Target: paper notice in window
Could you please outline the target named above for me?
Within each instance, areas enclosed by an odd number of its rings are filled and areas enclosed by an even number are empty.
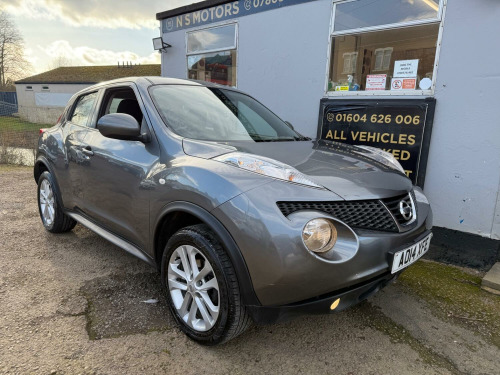
[[[374,75],[367,75],[366,82],[366,86],[365,90],[367,91],[378,90],[385,90],[386,88],[386,83],[387,75],[385,74],[378,74]]]
[[[393,77],[398,78],[409,78],[418,76],[417,75],[419,59],[415,59],[413,60],[399,60],[395,61],[394,66],[394,72]]]

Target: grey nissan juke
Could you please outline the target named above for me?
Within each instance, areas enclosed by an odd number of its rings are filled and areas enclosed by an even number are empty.
[[[235,89],[209,83],[156,77],[140,77],[105,82],[85,89],[74,95],[55,126],[41,131],[34,170],[38,191],[39,212],[45,229],[54,233],[67,232],[79,223],[159,270],[172,314],[185,334],[200,343],[210,345],[222,343],[242,333],[251,323],[266,324],[282,321],[300,314],[325,314],[342,310],[367,298],[397,278],[400,273],[428,250],[431,238],[432,216],[430,205],[420,189],[413,186],[392,155],[372,147],[358,147],[327,141],[315,141],[303,136],[255,99]]]

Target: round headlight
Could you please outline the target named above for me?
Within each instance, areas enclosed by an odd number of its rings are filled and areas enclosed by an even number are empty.
[[[337,239],[337,231],[332,222],[326,219],[318,218],[310,221],[304,226],[302,238],[305,245],[311,252],[321,253],[329,251],[334,245]]]

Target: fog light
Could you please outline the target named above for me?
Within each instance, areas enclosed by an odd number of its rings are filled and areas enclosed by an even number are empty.
[[[340,298],[336,299],[332,304],[331,303],[330,310],[335,310],[338,306],[340,302]]]
[[[309,221],[303,229],[302,238],[305,245],[311,252],[321,253],[329,251],[334,245],[337,239],[337,231],[332,222],[326,219],[319,218]]]

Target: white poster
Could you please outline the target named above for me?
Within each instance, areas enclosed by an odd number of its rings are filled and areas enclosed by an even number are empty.
[[[394,68],[394,72],[393,77],[397,78],[416,77],[417,75],[419,59],[415,59],[413,60],[399,60],[395,61]]]
[[[374,90],[385,90],[386,86],[386,82],[387,76],[386,74],[377,74],[373,75],[367,75],[366,82],[366,86],[365,90],[367,91]]]
[[[37,106],[44,107],[65,107],[68,102],[73,95],[74,94],[62,93],[49,93],[45,92],[43,93],[35,93],[35,102]]]

